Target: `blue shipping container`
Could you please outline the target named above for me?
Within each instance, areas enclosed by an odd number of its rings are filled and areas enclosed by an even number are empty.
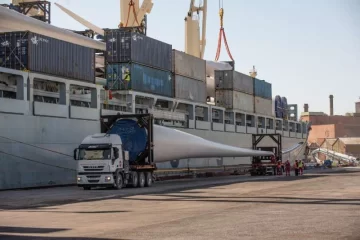
[[[107,65],[106,71],[107,85],[109,89],[116,90],[131,90],[165,96],[168,97],[173,97],[173,81],[172,76],[170,71],[165,71],[157,69],[152,68],[138,64],[132,63],[120,63],[118,64],[111,64]],[[130,75],[130,81],[126,79],[127,71]]]
[[[255,96],[256,96],[267,99],[272,99],[272,87],[271,83],[269,83],[263,80],[261,80],[254,78],[254,83],[255,93],[254,91]]]

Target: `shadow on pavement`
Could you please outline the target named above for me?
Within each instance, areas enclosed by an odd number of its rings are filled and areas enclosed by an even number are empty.
[[[109,238],[102,238],[76,237],[60,237],[42,236],[28,236],[12,235],[0,234],[0,239],[3,240],[113,240]],[[127,240],[125,239],[121,239],[117,238],[117,239],[122,240]]]
[[[4,226],[0,226],[0,234],[1,232],[12,233],[31,234],[37,234],[42,233],[40,234],[52,233],[57,232],[70,230],[70,229],[52,228],[39,228],[21,227],[16,227]]]
[[[359,171],[349,171],[345,170],[337,170],[333,172],[326,170],[318,172],[309,171],[308,175],[298,176],[292,176],[288,177],[284,176],[271,176],[266,178],[257,176],[252,177],[248,176],[242,176],[237,179],[233,177],[212,177],[205,180],[199,180],[205,184],[192,186],[191,183],[197,184],[198,180],[179,183],[185,185],[177,187],[174,189],[170,189],[156,190],[156,194],[160,194],[160,195],[172,193],[179,193],[183,191],[212,188],[215,187],[226,186],[234,184],[239,184],[251,182],[263,182],[282,181],[286,182],[317,178],[329,176],[331,174],[343,174],[345,173],[350,176],[358,177]],[[50,208],[44,209],[41,208],[74,203],[79,203],[78,199],[63,199],[50,202],[44,202],[37,206],[12,206],[0,205],[1,210],[20,210],[41,209],[45,211]],[[154,192],[146,193],[139,192],[133,193],[126,193],[125,189],[121,189],[125,192],[122,196],[104,196],[100,199],[85,199],[80,202],[94,202],[106,200],[119,199],[126,199],[126,197],[138,195],[154,195]],[[267,201],[266,203],[276,203],[293,204],[296,202],[273,202]],[[89,213],[87,214],[96,213],[108,213],[106,212],[76,212],[79,213]],[[164,199],[164,201],[179,201],[175,199]],[[231,200],[217,200],[223,202],[235,202]],[[307,203],[310,204],[320,204],[321,198],[320,200],[313,203]],[[240,200],[239,202],[256,202],[254,201]],[[217,201],[216,199],[210,200],[203,199],[203,201]],[[327,204],[342,204],[340,203],[335,203],[327,202]],[[115,192],[110,190],[109,194],[113,194]],[[206,180],[213,180],[207,184]],[[220,181],[228,179],[229,182]],[[359,205],[359,203],[355,203],[354,205]],[[140,197],[139,200],[143,200]]]

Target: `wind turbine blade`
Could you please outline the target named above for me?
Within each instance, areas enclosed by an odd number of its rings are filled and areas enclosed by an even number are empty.
[[[93,31],[98,34],[104,35],[104,30],[98,27],[86,20],[79,16],[73,12],[64,7],[57,3],[54,4],[57,6],[63,11],[71,17],[83,25],[87,27]]]

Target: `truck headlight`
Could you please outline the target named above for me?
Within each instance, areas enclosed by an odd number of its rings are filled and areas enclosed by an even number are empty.
[[[106,183],[107,182],[111,181],[111,177],[110,176],[106,176],[105,179]]]
[[[77,177],[77,182],[81,182],[82,178],[81,180],[81,177]]]

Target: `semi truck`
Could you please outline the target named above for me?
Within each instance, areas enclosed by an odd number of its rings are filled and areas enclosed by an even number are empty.
[[[153,129],[153,116],[149,114],[119,115],[102,116],[100,121],[101,127],[101,133],[94,134],[86,137],[74,151],[74,158],[77,162],[77,186],[89,190],[94,187],[104,187],[120,189],[127,186],[136,187],[150,187],[153,182],[153,173],[156,169],[156,165],[154,162]]]

